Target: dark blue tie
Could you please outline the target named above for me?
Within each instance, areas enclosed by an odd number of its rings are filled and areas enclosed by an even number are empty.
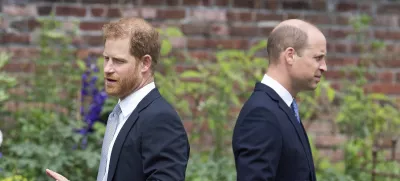
[[[296,102],[294,98],[293,101],[291,105],[291,108],[294,113],[296,118],[299,123],[300,123],[300,118],[298,110],[298,107]]]

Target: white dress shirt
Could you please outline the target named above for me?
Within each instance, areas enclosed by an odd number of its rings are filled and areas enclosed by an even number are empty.
[[[288,90],[284,88],[281,84],[269,76],[265,74],[261,82],[262,83],[272,88],[284,101],[288,106],[290,108],[293,101],[294,98],[292,96],[288,91]]]
[[[119,116],[119,122],[115,133],[109,147],[107,155],[107,164],[106,168],[105,175],[103,178],[103,181],[107,181],[109,166],[112,149],[115,141],[121,129],[133,111],[137,106],[142,99],[152,90],[155,88],[155,84],[156,83],[152,82],[151,83],[132,93],[124,99],[123,100],[119,100],[118,103],[120,106],[122,112]]]

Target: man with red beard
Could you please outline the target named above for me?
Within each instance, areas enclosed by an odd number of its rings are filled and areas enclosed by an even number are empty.
[[[142,19],[134,18],[124,18],[118,21],[107,24],[103,27],[105,41],[104,60],[105,89],[108,94],[119,98],[118,103],[109,117],[102,147],[100,164],[96,181],[143,181],[147,180],[172,181],[184,181],[186,168],[189,157],[190,148],[186,132],[179,116],[172,106],[161,96],[154,82],[154,68],[159,60],[160,50],[159,34],[151,25]],[[46,170],[47,174],[56,180],[63,181],[67,179],[61,175],[50,170]]]

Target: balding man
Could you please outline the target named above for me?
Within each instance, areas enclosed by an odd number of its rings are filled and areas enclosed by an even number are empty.
[[[184,181],[186,168],[189,157],[189,144],[186,132],[180,118],[174,109],[160,94],[154,82],[154,68],[160,57],[160,44],[158,31],[143,19],[133,18],[124,18],[118,21],[107,24],[103,27],[105,42],[104,53],[104,67],[105,89],[108,95],[117,97],[119,100],[108,120],[101,153],[101,159],[97,177],[97,181]],[[47,174],[56,180],[63,181],[68,180],[61,175],[50,170],[46,170]],[[87,176],[88,178],[96,176]]]
[[[298,92],[314,90],[327,68],[325,57],[326,53],[326,38],[319,29],[307,22],[296,19],[290,19],[280,23],[269,35],[267,48],[269,59],[269,66],[261,82],[256,84],[254,91],[241,110],[234,129],[232,144],[235,159],[238,181],[303,181],[307,180],[316,181],[315,172],[312,155],[307,135],[298,112],[298,107],[295,98]]]

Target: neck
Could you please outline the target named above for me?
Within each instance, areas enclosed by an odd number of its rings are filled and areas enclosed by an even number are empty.
[[[282,85],[292,96],[292,97],[296,97],[298,91],[295,91],[292,82],[291,82],[286,70],[283,69],[278,67],[275,65],[270,65],[267,70],[266,75],[270,76],[272,78]]]

